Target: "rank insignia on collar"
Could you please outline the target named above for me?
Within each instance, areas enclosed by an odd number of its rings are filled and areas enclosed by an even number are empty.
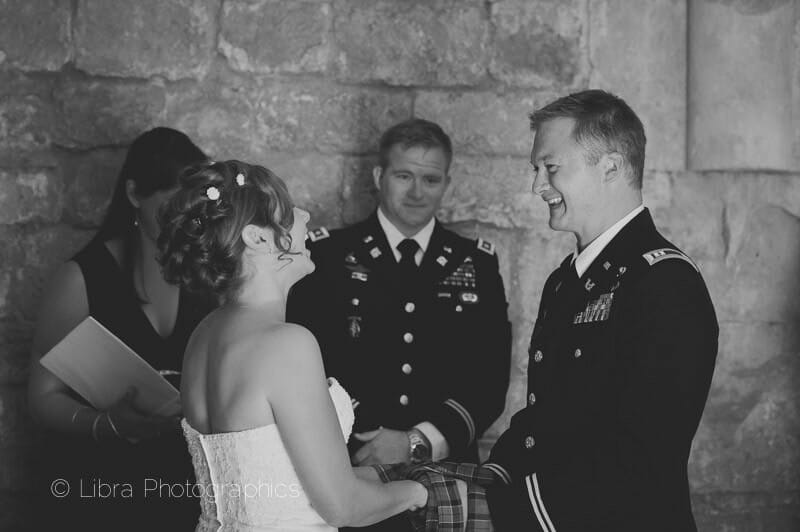
[[[436,260],[436,262],[440,264],[443,268],[447,263],[448,262],[447,260],[444,256],[439,256]]]
[[[621,266],[618,271],[617,277],[619,277],[623,275],[626,271],[628,269],[624,266]]]
[[[357,280],[361,280],[359,281],[366,282],[368,279],[368,275],[366,272],[354,271],[352,272],[351,273],[351,278]]]
[[[360,323],[362,318],[359,316],[350,316],[346,319],[348,319],[348,331],[351,337],[355,339],[360,337],[361,327]]]
[[[373,236],[371,235],[367,235],[361,240],[365,243],[369,243],[374,240]]]
[[[477,245],[478,249],[490,255],[493,255],[495,251],[495,247],[492,243],[481,238],[478,238]]]
[[[308,238],[313,242],[317,242],[318,241],[330,237],[329,233],[325,227],[321,227],[314,230],[308,231],[307,234]]]
[[[477,303],[479,299],[478,294],[471,292],[462,292],[458,295],[461,301],[467,303]]]
[[[589,302],[584,310],[576,314],[574,318],[573,324],[578,324],[605,321],[609,318],[614,296],[613,293],[602,294],[598,299]]]
[[[603,264],[603,268],[606,270],[609,270],[611,266],[611,263],[607,261]]]
[[[374,258],[378,258],[381,254],[381,252],[379,248],[377,247],[373,247],[370,251],[370,255]]]
[[[595,284],[591,279],[587,279],[586,283],[585,284],[585,288],[587,291],[591,291],[594,288]]]
[[[452,252],[452,248],[448,246],[443,246],[443,249],[446,253],[451,254]]]
[[[357,264],[357,260],[354,253],[349,253],[345,258],[345,262],[348,264]]]

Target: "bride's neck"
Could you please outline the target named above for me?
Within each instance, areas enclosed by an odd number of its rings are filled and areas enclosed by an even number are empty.
[[[279,285],[273,276],[255,275],[246,280],[240,288],[238,294],[228,300],[227,304],[261,312],[267,313],[276,321],[285,321],[286,305],[288,290]]]

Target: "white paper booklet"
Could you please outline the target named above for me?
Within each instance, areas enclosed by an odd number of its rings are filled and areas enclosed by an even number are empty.
[[[162,415],[177,415],[180,411],[180,395],[178,390],[123,342],[93,318],[89,316],[76,327],[41,359],[41,363],[96,408],[104,410],[113,404],[132,386],[138,391],[134,401],[136,407],[146,412]]]

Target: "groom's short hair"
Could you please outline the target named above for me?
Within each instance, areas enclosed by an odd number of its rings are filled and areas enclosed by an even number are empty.
[[[442,149],[446,157],[448,171],[451,162],[453,153],[451,139],[438,124],[421,118],[413,118],[394,125],[388,129],[382,134],[379,144],[379,165],[382,170],[387,169],[389,154],[393,146],[399,145],[406,149],[414,147],[435,148]]]
[[[572,138],[586,150],[587,164],[595,164],[604,153],[617,152],[622,156],[628,169],[631,184],[640,190],[642,186],[646,139],[644,128],[639,118],[624,100],[608,92],[594,89],[578,92],[560,98],[529,114],[531,130],[536,131],[541,124],[556,118],[571,118],[575,120]]]

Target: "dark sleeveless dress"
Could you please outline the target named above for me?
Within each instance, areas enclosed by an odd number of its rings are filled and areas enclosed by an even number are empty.
[[[130,530],[148,527],[167,530],[193,530],[199,515],[199,504],[190,457],[180,427],[173,432],[134,444],[123,441],[93,441],[90,436],[75,437],[54,433],[47,434],[48,448],[55,459],[52,465],[64,477],[55,477],[52,471],[47,473],[49,478],[66,478],[71,484],[71,495],[56,502],[54,516],[64,525],[64,518],[85,530],[117,529]],[[80,266],[85,281],[90,315],[100,322],[179,389],[184,350],[194,328],[215,307],[211,300],[181,290],[176,321],[173,331],[168,337],[160,337],[144,313],[130,280],[102,242],[91,242],[72,259]]]

